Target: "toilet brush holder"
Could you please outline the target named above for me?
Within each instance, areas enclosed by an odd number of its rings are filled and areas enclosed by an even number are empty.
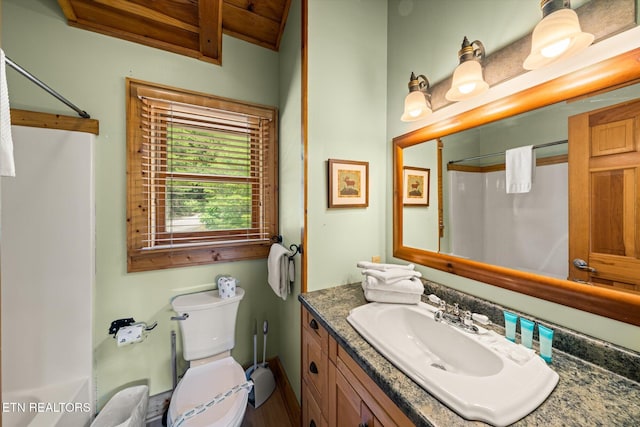
[[[258,408],[260,406],[268,399],[275,389],[275,378],[267,363],[265,363],[254,367],[250,367],[246,372],[246,377],[254,382],[253,388],[249,395],[249,402],[254,408]]]

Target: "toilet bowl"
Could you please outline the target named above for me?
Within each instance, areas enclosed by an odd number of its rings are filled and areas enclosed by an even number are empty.
[[[244,369],[231,357],[227,357],[220,360],[189,368],[175,390],[169,406],[168,419],[170,426],[175,426],[175,423],[182,414],[201,404],[209,402],[218,395],[245,381]],[[242,390],[215,404],[197,416],[185,420],[180,427],[237,427],[241,425],[248,401],[248,390]]]
[[[176,387],[172,395],[167,416],[167,424],[171,427],[237,427],[241,425],[247,405],[249,390],[236,387],[245,384],[246,378],[242,366],[230,356],[230,351],[234,346],[235,327],[238,307],[244,295],[244,290],[238,287],[234,297],[221,298],[217,290],[196,293],[177,296],[171,302],[172,308],[178,315],[174,318],[179,321],[183,346],[183,358],[190,362],[190,366]],[[234,392],[229,392],[235,387]]]

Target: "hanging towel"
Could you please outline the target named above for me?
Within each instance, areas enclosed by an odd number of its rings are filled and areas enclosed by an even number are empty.
[[[506,193],[526,193],[530,191],[532,185],[535,167],[535,161],[532,144],[514,149],[506,150],[505,155],[506,185]]]
[[[293,257],[294,253],[280,244],[273,244],[270,249],[268,260],[268,282],[271,287],[278,296],[285,300],[290,292],[292,284],[295,278],[295,273]]]
[[[13,150],[13,144],[11,132],[11,125],[10,110],[6,77],[6,59],[4,51],[0,50],[0,176],[15,176],[15,168]]]

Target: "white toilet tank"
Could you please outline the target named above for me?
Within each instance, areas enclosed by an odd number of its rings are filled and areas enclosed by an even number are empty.
[[[179,321],[182,336],[183,352],[183,358],[188,361],[200,359],[216,355],[232,349],[235,344],[234,339],[237,313],[240,302],[244,295],[244,289],[237,287],[235,297],[223,299],[219,297],[218,290],[207,291],[177,296],[171,302],[172,308],[179,316],[188,315],[185,319]]]

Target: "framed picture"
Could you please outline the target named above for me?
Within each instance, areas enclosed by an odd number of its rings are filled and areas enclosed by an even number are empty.
[[[329,208],[351,207],[368,207],[368,162],[328,159],[328,204]]]
[[[430,169],[405,166],[403,169],[403,204],[406,206],[429,206],[429,193]]]

